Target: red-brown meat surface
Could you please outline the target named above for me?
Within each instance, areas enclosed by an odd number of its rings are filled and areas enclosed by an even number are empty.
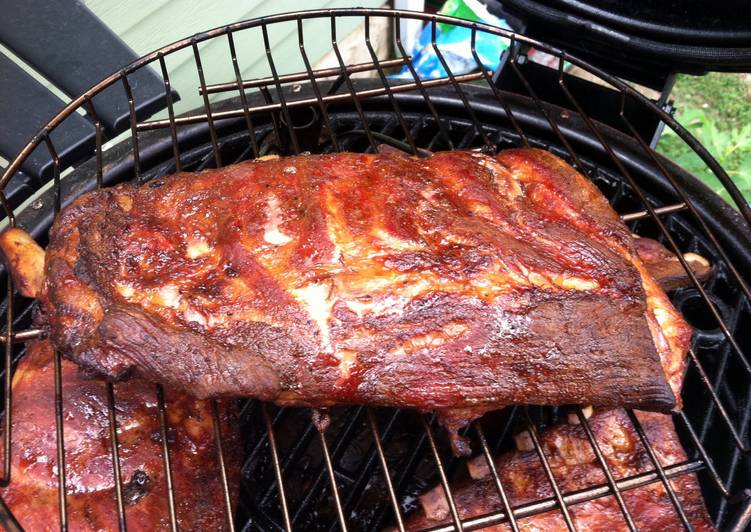
[[[446,152],[422,160],[398,154],[351,154],[313,155],[244,163],[216,170],[166,177],[141,186],[123,185],[86,194],[62,212],[51,231],[41,303],[52,339],[64,355],[112,379],[134,372],[200,396],[245,395],[289,405],[371,404],[441,411],[448,426],[455,427],[489,410],[512,404],[590,404],[637,406],[668,411],[676,402],[658,364],[670,349],[684,349],[690,331],[636,256],[631,235],[596,187],[558,158],[540,149],[507,150],[494,157],[474,152]]]
[[[565,424],[541,432],[541,446],[550,464],[553,474],[563,494],[604,484],[607,480],[582,426]],[[596,411],[588,421],[609,468],[616,480],[656,469],[625,411],[621,409]],[[511,505],[515,506],[555,496],[537,452],[514,450],[496,460],[496,468]],[[638,530],[659,532],[684,529],[683,525],[664,485],[658,480],[647,485],[623,492],[624,502]],[[485,475],[453,488],[457,508],[462,518],[476,517],[503,509],[495,483],[490,475],[485,461],[476,463],[475,476]],[[576,530],[610,532],[629,529],[616,499],[612,495],[568,506]],[[670,416],[648,412],[637,412],[637,416],[662,466],[668,466],[684,462],[686,458]],[[705,509],[695,474],[686,474],[673,478],[670,482],[693,529],[697,531],[709,531],[714,529]],[[421,497],[423,509],[408,521],[406,528],[414,531],[452,521],[442,487],[437,487]],[[558,509],[520,519],[518,524],[521,531],[546,531],[568,530],[562,512]],[[511,530],[506,523],[482,529],[489,531]]]
[[[13,377],[12,459],[11,482],[0,494],[21,525],[28,531],[60,530],[59,517],[53,351],[49,341],[33,341]],[[62,382],[68,530],[118,530],[118,523],[106,387],[102,381],[84,379],[74,362],[62,360]],[[120,462],[127,529],[134,531],[169,530],[166,481],[155,385],[134,379],[115,386]],[[191,398],[183,394],[166,392],[168,437],[178,525],[184,530],[221,530],[228,529],[209,402]],[[220,402],[219,409],[230,489],[234,498],[238,486],[241,449],[237,432],[232,426],[236,418],[229,406]]]

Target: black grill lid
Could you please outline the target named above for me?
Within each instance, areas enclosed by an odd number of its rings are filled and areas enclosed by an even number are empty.
[[[623,77],[657,88],[670,73],[681,72],[698,74],[710,71],[751,71],[751,3],[747,0],[724,0],[713,2],[701,0],[555,0],[501,0],[504,10],[524,21],[524,33],[534,38],[550,42]]]

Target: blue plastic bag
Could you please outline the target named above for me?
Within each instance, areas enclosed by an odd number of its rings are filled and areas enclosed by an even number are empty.
[[[478,59],[484,68],[495,71],[500,63],[501,54],[509,45],[508,40],[479,30],[476,33],[475,47],[477,59],[473,56],[471,48],[471,28],[438,23],[435,28],[436,34],[436,44],[448,67],[454,75],[464,74],[478,70]],[[433,23],[428,23],[421,31],[413,50],[408,50],[412,58],[413,67],[421,79],[433,79],[446,77],[447,73],[436,52],[432,42]],[[486,7],[475,0],[448,0],[438,14],[455,16],[503,28],[510,29],[505,21],[489,13]],[[409,69],[405,66],[401,72],[392,77],[406,79],[413,79]]]

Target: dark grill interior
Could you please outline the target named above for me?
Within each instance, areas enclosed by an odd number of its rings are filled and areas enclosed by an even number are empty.
[[[745,277],[751,266],[751,251],[742,218],[678,168],[649,152],[639,138],[627,138],[578,114],[575,98],[566,112],[536,100],[534,90],[523,96],[498,92],[487,84],[490,79],[477,74],[475,83],[459,85],[445,79],[441,86],[390,95],[387,90],[368,98],[338,100],[326,106],[315,93],[348,95],[351,90],[382,89],[385,79],[350,82],[345,74],[338,81],[281,88],[277,74],[262,89],[211,107],[212,113],[227,113],[223,120],[186,121],[183,127],[138,133],[137,159],[130,158],[134,143],[126,142],[86,162],[40,197],[41,205],[16,214],[42,245],[57,203],[65,204],[100,181],[104,186],[135,178],[144,181],[176,171],[174,138],[179,139],[180,169],[193,171],[274,153],[372,150],[372,141],[431,150],[482,148],[500,149],[526,144],[544,147],[563,157],[593,179],[617,211],[626,216],[633,232],[708,258],[716,267],[707,284],[677,291],[670,297],[696,331],[683,393],[686,408],[674,418],[689,460],[606,488],[606,493],[696,470],[709,511],[718,528],[745,527],[751,507],[747,427],[751,413],[748,382],[751,369],[746,355],[751,345],[751,300]],[[395,524],[395,504],[403,516],[418,505],[417,495],[441,481],[441,470],[450,481],[467,476],[461,461],[452,456],[447,439],[432,417],[415,412],[363,408],[332,408],[330,428],[322,435],[312,425],[310,410],[275,407],[250,400],[241,402],[241,423],[246,445],[240,496],[234,524],[238,530],[282,530],[288,525],[300,530],[334,530],[345,525],[352,530],[379,530]],[[513,447],[512,433],[531,424],[539,430],[562,419],[571,408],[514,407],[493,413],[466,430],[476,455],[487,449],[493,456]],[[27,331],[31,325],[31,305],[17,296],[9,313],[6,283],[3,287],[3,311],[10,331]],[[560,507],[562,501],[551,498],[513,509],[517,518]],[[251,137],[243,107],[281,102],[278,112],[254,112]],[[23,344],[7,341],[7,360],[23,356]],[[503,507],[485,523],[509,521]],[[319,105],[295,105],[292,101],[315,97]],[[664,206],[667,213],[656,215],[645,210],[644,197],[652,210]],[[576,500],[596,497],[595,485]],[[648,105],[637,101],[640,113],[655,112]],[[133,131],[157,127],[138,127],[133,116]],[[352,13],[375,14],[368,10],[348,10]]]

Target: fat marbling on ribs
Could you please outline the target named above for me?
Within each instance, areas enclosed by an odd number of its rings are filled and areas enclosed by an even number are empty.
[[[40,298],[43,322],[57,348],[81,365],[113,379],[134,372],[203,397],[227,395],[252,396],[286,405],[368,404],[436,410],[451,430],[487,411],[511,404],[599,404],[670,410],[677,403],[658,365],[667,330],[691,334],[635,253],[631,234],[594,185],[562,160],[540,149],[517,149],[490,156],[475,152],[445,152],[423,160],[395,153],[311,155],[242,163],[221,169],[170,176],[139,186],[127,184],[87,193],[61,212],[51,231]]]

